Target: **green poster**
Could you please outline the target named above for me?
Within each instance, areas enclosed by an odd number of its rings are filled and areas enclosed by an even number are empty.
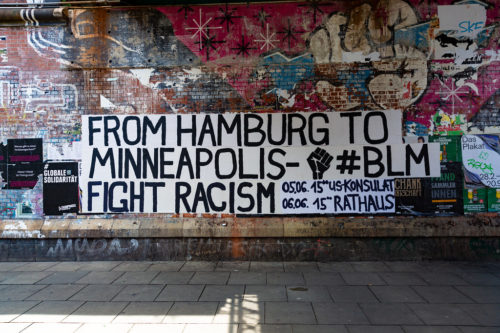
[[[487,197],[488,203],[487,201],[488,208],[488,212],[500,212],[500,188],[488,188],[488,199]]]
[[[440,157],[441,162],[445,163],[448,162],[462,162],[461,143],[461,136],[429,136],[429,142],[440,142],[440,148],[441,152]]]
[[[487,212],[487,188],[479,188],[477,189],[464,189],[463,194],[464,209],[464,213],[470,213]]]

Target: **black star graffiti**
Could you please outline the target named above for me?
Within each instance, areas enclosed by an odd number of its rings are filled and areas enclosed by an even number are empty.
[[[288,44],[288,48],[291,49],[291,44],[292,40],[297,41],[297,39],[295,36],[295,34],[303,33],[306,31],[299,30],[295,30],[293,25],[291,23],[289,18],[288,21],[288,26],[286,27],[282,30],[276,33],[284,35],[282,41],[287,40]]]
[[[189,12],[193,12],[195,11],[191,8],[192,7],[188,5],[184,5],[176,12],[180,13],[180,12],[184,11],[184,17],[186,20]]]
[[[262,28],[264,27],[265,23],[267,23],[268,18],[272,16],[266,12],[262,6],[260,10],[256,15],[252,16],[255,17],[261,24]]]
[[[235,9],[231,9],[231,11],[228,7],[228,4],[225,4],[225,9],[219,8],[219,10],[222,14],[222,16],[219,16],[215,18],[220,21],[220,25],[221,24],[227,23],[226,24],[227,31],[229,31],[229,26],[230,24],[234,24],[233,19],[238,18],[242,18],[242,16],[234,16]]]
[[[321,0],[308,0],[306,4],[299,5],[299,7],[309,7],[309,9],[305,12],[308,13],[308,14],[312,12],[313,14],[313,20],[314,24],[316,24],[318,12],[322,14],[324,14],[320,7],[323,6],[328,6],[333,4],[329,2],[323,4]]]
[[[216,50],[215,44],[218,44],[225,43],[225,41],[219,41],[215,40],[215,36],[211,36],[210,33],[209,29],[206,29],[206,36],[203,37],[201,43],[201,50],[205,49],[206,59],[206,61],[210,60],[210,49]],[[200,42],[195,42],[195,44],[200,44]]]
[[[239,43],[237,43],[237,47],[235,48],[231,48],[234,50],[238,50],[237,55],[240,55],[249,56],[249,50],[257,49],[255,48],[248,47],[250,46],[250,41],[245,42],[245,37],[243,34],[241,37],[241,42]]]

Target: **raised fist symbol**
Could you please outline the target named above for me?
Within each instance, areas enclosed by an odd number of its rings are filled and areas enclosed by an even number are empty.
[[[313,179],[322,179],[325,171],[329,169],[331,161],[333,160],[333,157],[323,149],[317,147],[316,150],[310,154],[310,155],[307,159],[308,164],[313,172]]]
[[[316,92],[325,103],[337,110],[348,110],[362,107],[379,109],[404,108],[414,103],[423,93],[427,86],[427,60],[424,53],[412,46],[410,41],[405,41],[405,46],[394,41],[394,32],[398,30],[418,23],[417,16],[409,4],[401,0],[380,0],[374,8],[367,3],[354,8],[347,15],[336,13],[330,16],[309,38],[309,49],[314,58],[316,74],[319,79],[316,83]],[[357,62],[356,66],[347,64]]]

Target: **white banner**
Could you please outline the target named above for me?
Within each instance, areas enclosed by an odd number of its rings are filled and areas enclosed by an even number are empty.
[[[82,141],[82,172],[80,184],[82,192],[82,210],[89,213],[114,212],[210,213],[215,212],[243,214],[270,214],[341,213],[337,202],[333,201],[333,208],[315,209],[312,202],[307,208],[292,211],[281,203],[287,198],[279,189],[284,182],[321,180],[368,179],[374,180],[395,177],[439,177],[439,144],[401,144],[401,113],[397,111],[373,111],[365,112],[250,114],[194,115],[83,116]],[[376,212],[371,208],[361,209],[345,209],[342,213]],[[387,212],[394,208],[384,205],[383,211]],[[347,192],[338,194],[346,196],[353,193]]]

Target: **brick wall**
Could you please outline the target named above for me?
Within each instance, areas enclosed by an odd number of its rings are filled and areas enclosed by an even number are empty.
[[[458,38],[451,32],[439,31],[438,5],[451,5],[450,1],[413,1],[386,0],[380,1],[293,2],[234,5],[174,6],[155,8],[69,9],[67,23],[62,25],[36,26],[35,21],[26,19],[25,27],[0,27],[0,139],[43,137],[46,157],[48,149],[70,150],[81,135],[80,114],[95,114],[270,111],[326,111],[401,109],[404,115],[403,131],[408,135],[442,135],[472,133],[499,133],[500,60],[498,19],[500,2],[496,0],[488,4],[478,1],[467,2],[486,7],[486,21],[476,35]],[[0,190],[0,217],[15,217],[17,203],[25,202],[32,206],[34,218],[42,216],[40,183],[32,190]],[[458,127],[439,122],[445,118]]]

